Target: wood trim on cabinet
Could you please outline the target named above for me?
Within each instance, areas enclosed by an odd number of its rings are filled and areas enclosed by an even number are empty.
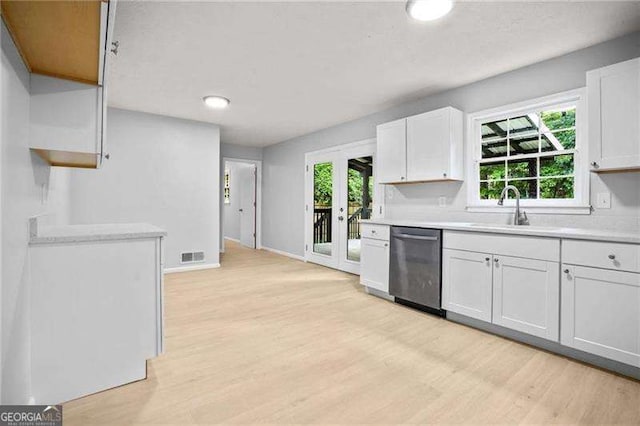
[[[98,165],[98,153],[75,152],[71,151],[64,151],[44,149],[34,148],[29,148],[50,165],[56,167],[68,167],[92,169],[96,169]]]
[[[91,84],[98,84],[101,24],[101,8],[102,0],[70,1],[35,1],[1,0],[0,7],[3,19],[29,72]]]

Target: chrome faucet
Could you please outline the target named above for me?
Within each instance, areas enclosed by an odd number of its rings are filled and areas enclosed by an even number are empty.
[[[504,200],[509,190],[511,190],[515,193],[516,199],[516,207],[514,217],[514,225],[530,225],[525,211],[520,212],[520,192],[515,186],[511,185],[507,185],[502,191],[498,203],[501,207],[504,203]]]

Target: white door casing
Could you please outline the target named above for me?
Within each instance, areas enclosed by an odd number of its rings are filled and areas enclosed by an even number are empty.
[[[251,165],[247,167],[240,168],[237,173],[238,179],[238,189],[240,200],[240,206],[239,210],[240,218],[240,241],[243,246],[251,248],[256,248],[255,240],[256,208],[256,165]]]

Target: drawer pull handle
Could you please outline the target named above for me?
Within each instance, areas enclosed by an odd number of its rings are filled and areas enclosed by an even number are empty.
[[[376,230],[371,230],[372,235],[373,234],[376,234]]]
[[[616,256],[614,254],[610,254],[609,256],[608,254],[608,258],[612,260],[616,260],[615,259]]]
[[[486,256],[485,261],[489,262],[491,260],[489,259],[491,258],[487,257]]]
[[[395,237],[399,239],[409,239],[418,240],[433,241],[437,241],[439,237],[435,236],[424,236],[409,234],[396,234]]]
[[[564,269],[564,273],[569,274],[570,270],[569,272],[569,269]]]

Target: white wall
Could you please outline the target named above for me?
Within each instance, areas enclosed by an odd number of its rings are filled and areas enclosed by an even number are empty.
[[[223,236],[229,238],[239,240],[240,238],[241,215],[239,211],[240,207],[240,199],[243,188],[239,185],[241,172],[254,168],[253,164],[230,161],[226,161],[225,168],[229,171],[230,193],[230,204],[222,204],[223,218]]]
[[[221,158],[229,158],[249,160],[262,160],[263,156],[263,149],[259,147],[255,147],[232,144],[225,143],[221,143]]]
[[[205,264],[219,264],[220,212],[220,154],[219,127],[211,124],[119,109],[109,108],[107,127],[108,142],[107,149],[111,156],[102,169],[96,170],[73,169],[71,173],[71,222],[76,224],[89,223],[147,222],[167,230],[165,266],[169,268],[180,267],[180,253],[186,251],[205,251]]]
[[[29,150],[29,137],[30,77],[3,23],[0,36],[2,48],[1,77],[2,81],[0,110],[2,123],[1,152],[2,254],[2,287],[1,291],[2,311],[1,319],[2,327],[2,403],[26,404],[30,396],[29,321],[30,294],[29,289],[28,220],[31,216],[47,213],[55,215],[58,222],[66,222],[68,214],[68,176],[66,170],[50,167]]]
[[[451,105],[469,113],[586,86],[586,71],[640,56],[640,32],[458,88],[430,96],[349,122],[267,147],[263,151],[263,228],[263,245],[298,255],[304,255],[304,153],[311,151],[375,137],[377,124]],[[468,213],[464,211],[466,191],[464,184],[447,183],[388,186],[385,199],[387,217],[484,221],[507,221],[507,214]],[[592,176],[592,194],[605,190],[612,191],[612,210],[598,210],[589,216],[563,215],[529,215],[532,224],[553,224],[571,226],[640,230],[640,174],[621,174],[600,177]],[[437,207],[438,196],[446,196],[449,204],[445,209]]]

